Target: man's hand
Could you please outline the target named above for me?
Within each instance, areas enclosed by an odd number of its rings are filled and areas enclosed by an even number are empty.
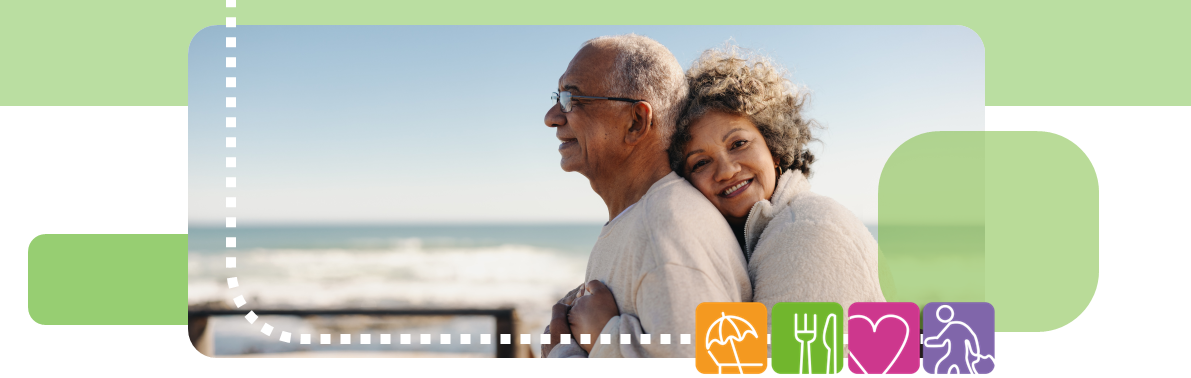
[[[552,315],[550,323],[546,329],[546,333],[550,334],[550,343],[542,345],[542,352],[540,357],[546,358],[552,349],[559,344],[562,336],[569,336],[571,332],[568,322],[568,312],[570,307],[561,301],[552,307]]]
[[[585,287],[584,283],[579,285],[579,286],[569,292],[561,299],[557,303],[563,304],[569,307],[574,305],[573,301],[583,294]]]
[[[604,284],[597,280],[592,280],[586,284],[587,294],[578,297],[571,308],[568,316],[570,329],[574,335],[588,334],[592,335],[590,340],[594,343],[598,336],[610,319],[620,314],[617,304],[611,291]],[[585,351],[590,352],[593,344],[579,344]],[[554,327],[552,319],[552,333]],[[576,343],[580,339],[576,337]]]

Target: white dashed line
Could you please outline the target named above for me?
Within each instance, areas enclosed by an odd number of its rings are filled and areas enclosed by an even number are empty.
[[[233,176],[225,176],[224,188],[234,188],[238,186],[237,178]],[[228,35],[225,39],[225,48],[237,48],[237,37]],[[234,76],[225,76],[225,88],[237,88],[237,78]],[[234,116],[225,116],[225,128],[237,128],[237,118]],[[225,221],[225,228],[237,228],[237,218],[233,216],[226,216]],[[226,96],[225,101],[225,108],[237,108],[237,98],[232,96]],[[237,239],[233,236],[227,236],[225,240],[225,248],[237,248]],[[225,140],[225,148],[237,148],[237,137],[228,136]],[[236,197],[228,196],[225,199],[225,208],[233,209],[237,207]],[[225,17],[225,27],[232,28],[237,28],[237,17]],[[238,277],[229,277],[227,279],[228,289],[234,289],[239,287]],[[225,57],[225,67],[230,68],[237,67],[237,57]],[[225,168],[235,168],[237,164],[236,157],[225,157]],[[227,256],[225,268],[236,268],[237,264],[236,257]],[[243,294],[235,297],[233,301],[238,309],[246,304]],[[260,331],[267,336],[271,335],[274,327],[266,322]],[[290,343],[291,333],[282,331],[279,340],[286,343]],[[255,312],[250,311],[245,317],[252,325],[258,317]],[[310,334],[302,334],[301,344],[310,344]],[[230,8],[236,8],[236,0],[226,0],[225,7]]]

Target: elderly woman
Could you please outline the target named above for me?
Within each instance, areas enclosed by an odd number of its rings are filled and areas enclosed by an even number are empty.
[[[782,69],[765,57],[743,56],[734,47],[706,50],[688,72],[689,102],[682,113],[669,151],[673,170],[691,182],[721,213],[734,230],[746,257],[755,301],[763,303],[771,310],[776,302],[838,302],[846,309],[853,302],[885,301],[878,280],[877,244],[864,225],[848,210],[832,199],[813,193],[807,180],[814,157],[807,148],[815,122],[804,117],[802,113],[806,98],[786,77]],[[597,297],[615,294],[599,286],[594,295],[580,296],[569,315],[571,323],[588,321],[588,313],[614,302]],[[586,329],[599,329],[601,325],[590,325]]]
[[[864,225],[848,210],[832,199],[812,193],[807,179],[814,157],[807,148],[815,122],[804,117],[802,112],[806,99],[785,76],[783,70],[764,57],[743,57],[732,47],[722,50],[711,49],[705,52],[689,71],[690,101],[679,122],[670,151],[672,167],[703,193],[720,211],[734,230],[745,254],[754,290],[754,301],[763,303],[771,309],[776,302],[839,302],[845,309],[853,302],[885,301],[878,281],[877,244]]]

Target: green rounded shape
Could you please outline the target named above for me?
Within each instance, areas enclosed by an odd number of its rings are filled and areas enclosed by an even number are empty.
[[[1086,155],[1071,140],[1046,132],[935,132],[919,135],[902,144],[887,161],[880,180],[878,205],[882,287],[888,301],[913,301],[921,306],[933,301],[987,301],[997,307],[997,331],[1042,332],[1060,328],[1078,317],[1090,302],[1098,283],[1098,183],[1095,171]]]
[[[187,306],[187,235],[165,234],[42,234],[33,239],[28,246],[28,313],[33,320],[43,325],[187,325]]]

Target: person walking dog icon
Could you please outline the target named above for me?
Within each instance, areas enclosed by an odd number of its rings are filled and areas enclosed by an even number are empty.
[[[942,324],[942,329],[936,334],[925,339],[923,344],[924,348],[939,348],[943,353],[933,366],[923,364],[932,374],[981,374],[991,372],[995,365],[995,359],[989,350],[982,353],[977,333],[966,322],[955,320],[957,310],[948,304],[940,304],[935,310],[935,316],[938,322]]]

